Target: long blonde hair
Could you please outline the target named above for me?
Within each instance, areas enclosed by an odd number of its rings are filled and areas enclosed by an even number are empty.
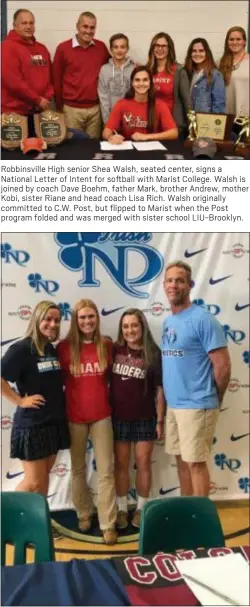
[[[66,337],[66,339],[70,345],[70,361],[73,375],[81,375],[81,362],[80,357],[82,349],[84,346],[82,333],[80,332],[78,324],[78,312],[83,308],[87,307],[93,309],[97,318],[97,324],[93,338],[93,342],[96,347],[99,366],[101,371],[105,371],[108,365],[106,343],[100,332],[100,316],[97,307],[93,301],[89,299],[81,299],[76,303],[72,312],[70,328]]]
[[[224,52],[219,65],[219,69],[223,76],[225,84],[228,85],[230,81],[233,68],[233,54],[228,47],[228,41],[229,37],[232,32],[236,31],[241,33],[244,41],[246,42],[246,33],[244,29],[240,26],[232,26],[227,32],[224,45]]]
[[[54,302],[48,301],[40,301],[35,307],[32,314],[26,333],[26,337],[30,337],[39,355],[43,356],[46,343],[45,337],[41,333],[39,327],[41,322],[45,317],[47,313],[50,309],[55,309],[59,311],[61,319],[61,312],[58,306]],[[56,336],[55,341],[59,338],[60,327],[58,327]]]

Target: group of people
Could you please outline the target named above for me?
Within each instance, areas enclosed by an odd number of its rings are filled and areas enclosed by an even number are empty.
[[[223,55],[217,67],[208,42],[202,37],[194,38],[189,45],[183,67],[177,62],[174,43],[169,34],[161,32],[154,36],[150,45],[147,64],[138,66],[129,56],[129,39],[124,33],[111,35],[109,51],[103,42],[95,38],[97,20],[93,13],[86,11],[79,15],[75,36],[57,46],[52,66],[48,49],[34,39],[35,21],[33,14],[25,9],[18,9],[14,15],[13,27],[2,44],[2,112],[14,112],[29,116],[31,129],[33,114],[48,108],[54,98],[57,110],[63,112],[67,126],[93,138],[103,138],[118,144],[125,139],[143,140],[174,139],[187,133],[187,114],[189,107],[198,112],[221,113],[249,116],[249,55],[246,48],[246,33],[241,26],[230,27],[226,35]]]
[[[60,310],[53,302],[43,301],[37,304],[33,312],[25,338],[10,346],[2,360],[2,391],[4,396],[16,406],[11,435],[11,457],[21,459],[25,476],[17,487],[17,491],[38,492],[47,496],[49,475],[59,450],[70,448],[71,459],[72,497],[77,514],[79,529],[85,533],[90,531],[93,511],[93,502],[86,478],[86,453],[88,438],[92,440],[98,478],[97,497],[98,519],[105,543],[114,544],[117,540],[117,530],[126,528],[128,524],[128,508],[127,497],[130,486],[129,471],[131,446],[134,445],[136,472],[137,503],[131,524],[139,529],[142,508],[150,496],[151,480],[151,460],[155,439],[162,440],[166,434],[166,452],[176,456],[181,495],[209,495],[209,476],[207,464],[220,405],[230,378],[230,359],[222,327],[210,313],[190,300],[192,279],[190,266],[180,260],[167,265],[164,277],[164,289],[170,303],[172,313],[165,319],[160,347],[156,344],[144,313],[135,307],[125,310],[120,318],[116,343],[101,334],[99,312],[93,300],[82,299],[76,303],[72,312],[70,328],[65,339],[59,342]]]

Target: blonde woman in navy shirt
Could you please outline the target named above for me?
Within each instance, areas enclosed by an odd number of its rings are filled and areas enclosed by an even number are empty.
[[[61,369],[53,344],[59,337],[61,316],[59,308],[51,301],[41,301],[34,309],[25,338],[11,345],[2,359],[2,395],[16,406],[11,436],[11,447],[10,458],[20,458],[24,472],[24,477],[15,490],[41,493],[46,496],[48,491],[49,479],[49,474],[54,464],[59,450],[69,448],[70,443],[68,427],[66,420],[64,395]],[[17,393],[9,384],[15,383],[17,387]]]

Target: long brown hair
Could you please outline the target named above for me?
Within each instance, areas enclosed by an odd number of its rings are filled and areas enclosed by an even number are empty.
[[[246,43],[246,33],[244,29],[240,26],[232,26],[227,32],[224,44],[224,52],[219,65],[219,69],[223,76],[225,84],[228,85],[230,81],[233,68],[233,55],[232,51],[228,47],[228,41],[229,37],[232,32],[236,31],[242,34],[243,39]]]
[[[93,338],[93,342],[96,346],[97,354],[101,372],[106,370],[108,364],[107,357],[107,350],[105,341],[100,332],[100,316],[97,307],[93,301],[89,299],[80,299],[75,305],[72,311],[70,328],[66,337],[66,339],[70,345],[70,357],[72,372],[75,375],[81,375],[81,363],[80,356],[81,352],[84,347],[83,338],[82,334],[79,329],[78,322],[78,312],[83,308],[87,307],[93,309],[97,318],[97,324]]]
[[[41,322],[45,317],[47,313],[50,309],[54,309],[58,310],[61,318],[61,313],[60,309],[54,302],[48,301],[41,301],[36,305],[34,309],[31,317],[29,323],[26,333],[26,337],[30,337],[32,342],[40,356],[44,356],[44,350],[46,343],[46,339],[41,333],[39,327]],[[59,326],[55,337],[55,341],[59,338],[60,326]]]
[[[176,55],[175,50],[174,43],[172,39],[168,34],[164,32],[160,32],[153,37],[151,41],[148,56],[148,61],[147,66],[152,74],[157,74],[157,60],[154,54],[154,49],[158,39],[163,37],[166,41],[168,46],[168,53],[166,59],[165,67],[164,68],[167,73],[172,73],[173,66],[176,62]]]
[[[150,134],[154,131],[155,121],[155,95],[153,82],[152,75],[150,71],[147,66],[140,66],[135,67],[131,74],[130,84],[130,88],[127,92],[125,96],[126,99],[133,99],[135,96],[135,91],[133,85],[133,80],[137,73],[144,71],[148,74],[150,81],[150,87],[148,91],[147,110],[147,125],[148,123],[147,129]]]
[[[202,44],[206,54],[204,62],[204,73],[210,85],[212,81],[212,73],[213,69],[217,69],[213,56],[212,52],[208,43],[204,38],[199,37],[192,40],[188,48],[184,66],[188,74],[189,79],[191,82],[195,69],[195,65],[192,59],[192,52],[194,44]]]
[[[148,366],[153,365],[156,360],[157,354],[159,350],[158,346],[156,344],[151,332],[146,318],[142,311],[136,308],[130,308],[125,310],[121,316],[119,321],[117,341],[118,345],[125,345],[126,343],[123,336],[122,326],[123,320],[125,316],[134,315],[137,319],[141,326],[142,332],[142,345],[143,355],[146,362]]]

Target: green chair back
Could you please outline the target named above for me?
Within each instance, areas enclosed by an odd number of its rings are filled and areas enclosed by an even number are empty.
[[[14,564],[22,564],[26,562],[26,548],[28,544],[34,545],[36,563],[54,560],[54,550],[49,510],[46,498],[39,494],[27,492],[1,492],[1,553],[2,565],[6,564],[5,551],[7,542],[14,545]]]
[[[224,546],[225,544],[222,528],[215,504],[209,498],[203,497],[172,497],[174,498],[158,499],[146,503],[142,511],[139,540],[139,555],[153,554],[159,551],[168,552],[173,552],[179,549],[190,549],[194,550],[200,547],[207,548]]]

